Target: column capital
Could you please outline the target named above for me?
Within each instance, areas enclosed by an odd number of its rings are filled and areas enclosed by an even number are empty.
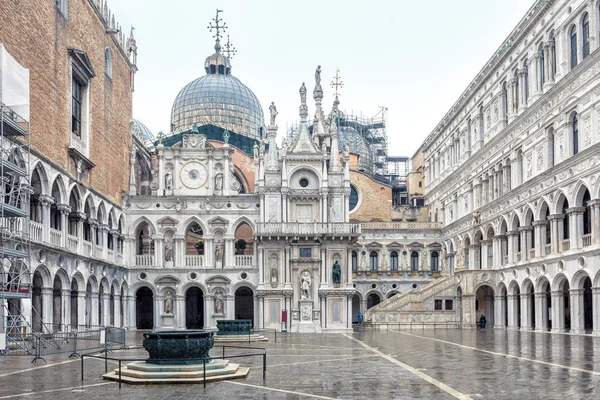
[[[570,215],[572,214],[577,215],[585,213],[586,207],[573,207],[567,209],[567,214]]]
[[[520,226],[522,227],[518,227],[518,231],[520,232],[525,231],[530,231],[534,228],[531,226]]]
[[[43,206],[49,206],[55,203],[55,199],[51,196],[47,195],[39,195],[39,199]]]
[[[571,294],[575,294],[575,295],[579,294],[583,294],[585,290],[580,288],[577,288],[573,289],[569,289],[569,293]]]
[[[58,205],[57,203],[57,208],[61,214],[69,214],[71,211],[71,207],[67,204],[59,203]]]
[[[545,226],[549,223],[548,222],[547,220],[536,220],[531,224],[535,227],[540,226]]]
[[[548,220],[553,221],[559,221],[564,219],[564,215],[562,214],[552,214],[547,217]]]

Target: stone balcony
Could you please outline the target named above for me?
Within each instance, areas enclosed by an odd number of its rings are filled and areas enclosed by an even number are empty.
[[[358,237],[361,233],[361,224],[357,223],[257,223],[256,235],[268,237],[298,237],[302,236],[311,237],[319,236],[342,237]]]

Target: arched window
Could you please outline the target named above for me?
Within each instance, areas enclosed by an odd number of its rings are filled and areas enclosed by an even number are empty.
[[[378,268],[378,253],[375,251],[371,251],[370,254],[370,268],[372,271],[376,271]]]
[[[577,114],[573,114],[572,131],[572,139],[573,151],[573,155],[578,154],[579,151],[578,146],[578,118]]]
[[[549,71],[551,79],[553,80],[557,70],[556,51],[556,42],[555,38],[554,33],[552,33],[550,43],[551,63],[551,70]]]
[[[431,254],[431,269],[433,272],[437,272],[439,269],[439,254],[437,251],[433,251]]]
[[[113,67],[113,63],[111,50],[107,47],[105,50],[104,55],[104,70],[105,74],[108,78],[112,79]]]
[[[394,251],[393,250],[390,254],[390,264],[391,268],[393,271],[397,271],[398,269],[398,252]]]
[[[528,67],[528,61],[526,58],[523,62],[523,82],[524,88],[523,86],[524,100],[523,105],[525,106],[527,103],[529,96],[529,88]]]
[[[555,165],[554,152],[554,129],[550,128],[548,132],[548,139],[547,143],[548,149],[548,166],[551,167]]]
[[[352,271],[357,271],[357,252],[353,251],[352,254],[351,263],[352,267]]]
[[[523,154],[521,150],[519,150],[517,154],[517,177],[518,181],[517,184],[519,185],[523,183],[524,181],[524,173],[523,158]]]
[[[590,194],[588,190],[586,190],[583,197],[582,205],[585,209],[584,213],[583,214],[583,233],[584,235],[588,235],[592,233],[591,220],[591,206],[587,204],[591,199]]]
[[[570,67],[573,68],[577,66],[578,59],[577,56],[577,30],[574,24],[569,31],[570,43]]]
[[[504,121],[507,118],[508,112],[508,86],[506,82],[504,82],[502,86],[502,102],[503,115],[502,117]]]
[[[562,212],[563,218],[563,240],[569,239],[570,238],[569,225],[569,215],[567,211],[569,207],[568,201],[565,199],[563,202]]]
[[[419,267],[419,255],[417,251],[412,251],[411,254],[411,270],[414,271],[418,271]]]
[[[582,59],[584,59],[590,54],[589,31],[589,16],[586,12],[582,20]]]
[[[359,199],[358,192],[355,186],[351,184],[351,190],[349,200],[349,208],[350,212],[354,211],[356,208],[358,204]]]

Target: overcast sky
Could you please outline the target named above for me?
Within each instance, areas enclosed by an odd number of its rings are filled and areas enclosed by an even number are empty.
[[[159,130],[168,131],[172,104],[178,92],[189,82],[204,74],[203,65],[205,58],[214,52],[214,40],[207,28],[217,8],[224,10],[221,16],[227,24],[231,41],[238,51],[232,62],[232,73],[257,94],[267,117],[269,103],[275,100],[279,113],[277,121],[283,136],[285,126],[298,120],[299,86],[305,81],[309,92],[309,115],[314,115],[314,104],[311,98],[316,65],[322,65],[325,113],[330,111],[334,92],[329,85],[338,66],[343,82],[340,109],[368,116],[376,115],[381,106],[387,107],[389,155],[411,156],[501,44],[535,1],[529,0],[373,0],[319,0],[288,1],[244,0],[111,0],[109,6],[124,27],[134,26],[138,47],[138,68],[133,104],[133,116],[145,124],[156,134]]]

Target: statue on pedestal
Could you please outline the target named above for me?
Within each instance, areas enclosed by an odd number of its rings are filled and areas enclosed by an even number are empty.
[[[336,260],[332,268],[332,282],[335,284],[340,284],[341,282],[341,267],[338,261],[339,260]]]
[[[223,243],[220,241],[219,241],[216,246],[215,253],[215,259],[217,262],[221,262],[223,261],[224,249]]]
[[[173,245],[172,241],[168,240],[165,243],[165,261],[172,261]]]
[[[275,120],[278,113],[275,105],[273,101],[269,107],[270,115],[270,126],[275,126]]]
[[[308,271],[304,271],[300,276],[301,299],[307,299],[311,297],[310,294],[310,287],[312,282],[310,272]]]
[[[173,181],[172,176],[170,172],[167,172],[165,176],[166,188],[168,190],[172,190],[173,188]]]
[[[220,293],[216,295],[215,302],[215,313],[218,314],[223,314],[223,301],[222,296]]]
[[[173,312],[173,295],[171,291],[167,291],[166,296],[164,302],[164,313],[167,314],[172,314]]]

